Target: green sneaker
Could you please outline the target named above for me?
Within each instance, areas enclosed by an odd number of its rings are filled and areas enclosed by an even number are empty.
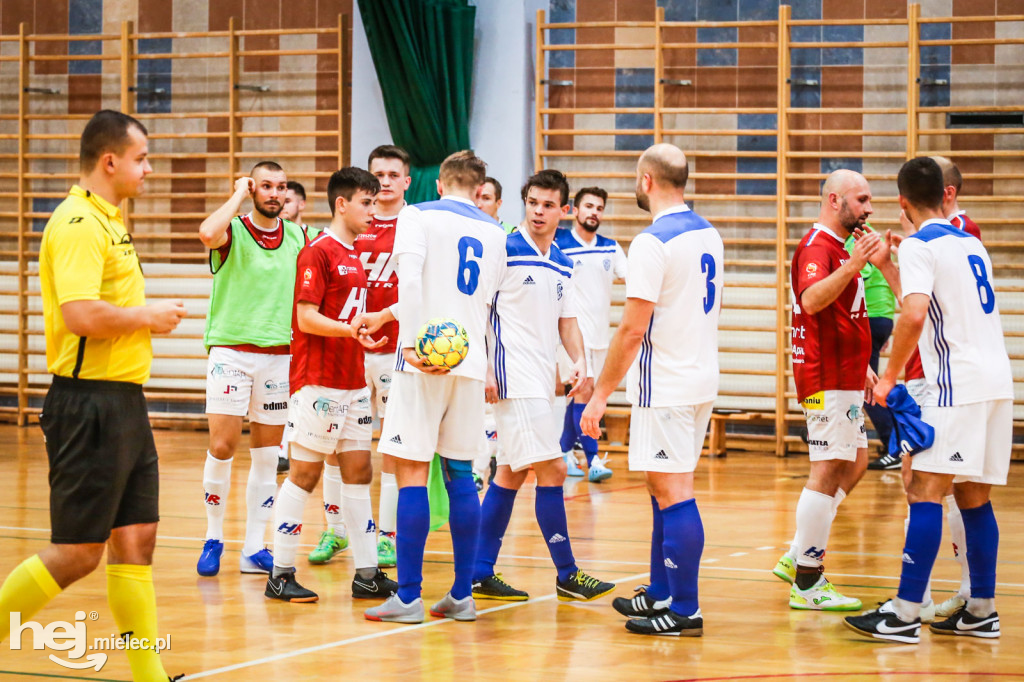
[[[333,529],[328,529],[322,533],[315,549],[310,552],[308,559],[311,564],[325,564],[337,554],[348,547],[349,541],[346,534],[338,538]]]
[[[795,563],[787,554],[783,554],[778,561],[772,572],[775,576],[791,585],[794,583],[796,574],[796,567]]]
[[[382,568],[396,567],[396,545],[394,533],[381,533],[378,538],[377,548],[378,560],[378,566]]]

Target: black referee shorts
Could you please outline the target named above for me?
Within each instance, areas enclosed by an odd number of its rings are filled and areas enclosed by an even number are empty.
[[[132,383],[75,379],[55,376],[45,399],[40,421],[45,438],[49,465],[51,542],[55,544],[105,543],[113,528],[159,521],[158,499],[159,487],[158,460],[142,387]]]

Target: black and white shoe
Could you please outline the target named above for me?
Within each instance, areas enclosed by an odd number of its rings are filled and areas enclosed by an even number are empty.
[[[932,623],[929,627],[933,633],[943,635],[956,635],[994,639],[1000,637],[1000,626],[998,613],[994,612],[987,617],[979,618],[969,613],[965,605],[945,620]]]
[[[266,597],[287,602],[300,603],[310,603],[318,601],[318,595],[314,592],[303,587],[296,580],[294,571],[280,574],[276,577],[272,575],[268,577],[265,592]]]
[[[352,582],[352,596],[356,599],[376,599],[385,600],[397,591],[399,587],[397,582],[388,578],[387,574],[378,568],[376,573],[373,578],[369,579],[361,578],[357,573]]]
[[[901,468],[901,458],[898,456],[894,456],[888,453],[886,453],[869,463],[867,468],[871,470],[893,470]]]
[[[636,634],[670,636],[687,636],[698,637],[703,635],[703,619],[700,609],[690,617],[681,616],[670,610],[664,612],[651,618],[630,618],[625,625],[628,631]]]
[[[612,605],[617,612],[630,618],[652,618],[667,612],[671,603],[671,597],[661,600],[654,600],[647,595],[647,585],[642,585],[635,588],[635,594],[632,598],[618,597],[613,600]]]
[[[920,640],[920,631],[921,621],[918,617],[911,622],[903,621],[896,613],[891,599],[880,605],[878,609],[855,616],[849,616],[844,619],[846,626],[863,636],[870,638],[910,644],[917,644]]]

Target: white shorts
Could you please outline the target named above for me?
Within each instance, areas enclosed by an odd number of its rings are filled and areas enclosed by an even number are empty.
[[[801,402],[807,426],[810,461],[823,461],[832,460],[855,461],[858,448],[867,448],[867,439],[863,411],[864,391],[838,390],[819,391]]]
[[[371,400],[376,412],[377,417],[383,420],[385,414],[386,404],[394,371],[395,359],[394,353],[364,353],[365,376],[367,387],[371,392]]]
[[[555,417],[552,400],[544,398],[501,399],[496,406],[496,413],[498,437],[501,446],[497,459],[498,465],[508,465],[515,472],[529,467],[533,463],[557,459],[562,456],[559,445],[559,439],[562,424]]]
[[[429,375],[418,372],[395,371],[392,377],[392,386],[389,396],[390,417],[385,421],[378,445],[378,451],[407,460],[426,462],[431,461],[435,452],[450,459],[472,461],[483,446],[484,422],[484,382],[460,376],[444,375]]]
[[[585,354],[587,369],[587,376],[595,379],[599,377],[604,366],[607,355],[607,348],[601,349],[597,349],[585,348]]]
[[[499,449],[497,433],[497,423],[495,409],[495,405],[485,402],[484,411],[484,432],[486,444],[485,448],[489,457],[496,457]]]
[[[923,378],[921,379],[913,379],[905,382],[905,386],[910,397],[914,399],[919,405],[921,405],[927,386],[927,380]]]
[[[290,356],[254,353],[221,347],[212,347],[209,352],[206,388],[206,413],[237,416],[249,416],[250,421],[271,426],[280,426],[286,423],[288,415],[289,375]]]
[[[954,483],[972,482],[996,485],[1006,485],[1011,456],[1013,424],[1013,400],[1005,399],[944,407],[931,406],[922,408],[922,420],[935,429],[935,439],[932,447],[911,457],[911,468],[916,471],[955,475]]]
[[[305,386],[291,396],[288,415],[289,442],[295,443],[316,454],[314,456],[292,449],[291,456],[297,460],[322,462],[325,455],[340,452],[369,450],[372,437],[372,418],[368,388],[345,390],[316,386]]]
[[[667,473],[692,473],[697,466],[711,417],[713,401],[702,404],[670,407],[648,408],[633,406],[631,410],[629,448],[628,458],[630,471],[641,471]]]

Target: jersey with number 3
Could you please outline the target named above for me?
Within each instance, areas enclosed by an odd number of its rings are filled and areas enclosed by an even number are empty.
[[[995,299],[991,260],[982,242],[944,220],[925,221],[917,233],[903,241],[899,249],[900,274],[903,295],[924,294],[930,297],[927,318],[918,344],[927,386],[922,404],[929,406],[953,406],[983,401],[1014,398],[1012,372],[1005,345],[998,307]]]
[[[793,296],[792,329],[792,362],[797,395],[800,401],[820,391],[831,390],[863,390],[871,351],[871,336],[864,294],[864,283],[859,273],[850,280],[834,301],[816,314],[805,313],[800,305],[802,294],[813,285],[825,279],[843,265],[851,257],[844,247],[844,240],[822,224],[817,224],[802,240],[795,251],[791,272],[791,285]]]
[[[668,407],[706,403],[717,398],[719,380],[718,357],[718,330],[723,282],[723,242],[717,230],[706,220],[683,205],[660,213],[651,225],[634,238],[629,250],[626,296],[652,302],[655,306],[649,326],[642,340],[641,348],[627,375],[627,398],[637,407]]]
[[[414,311],[400,303],[401,312],[400,329],[404,347],[412,346],[420,328],[429,320],[435,318],[453,319],[463,326],[469,337],[468,355],[450,374],[483,381],[486,377],[487,357],[485,340],[489,307],[504,272],[506,234],[501,226],[469,201],[456,197],[444,197],[439,200],[404,207],[399,214],[393,254],[401,259],[405,254],[419,254],[424,260],[422,274],[422,304]],[[401,371],[417,371],[405,364],[400,355],[395,368]]]
[[[327,337],[303,332],[298,326],[297,313],[299,303],[317,304],[319,313],[330,319],[348,323],[355,315],[365,311],[366,291],[366,277],[358,252],[328,229],[301,250],[298,257],[294,299],[296,308],[293,312],[289,393],[293,394],[306,384],[344,390],[365,388],[364,359],[363,346],[353,337]]]
[[[398,299],[397,259],[393,254],[397,216],[389,217],[381,217],[375,216],[369,229],[357,237],[353,245],[358,252],[367,275],[367,312],[378,312],[396,303]],[[368,352],[377,354],[394,353],[397,347],[399,331],[397,321],[386,323],[374,336],[375,340],[386,335],[389,341],[383,346]]]

